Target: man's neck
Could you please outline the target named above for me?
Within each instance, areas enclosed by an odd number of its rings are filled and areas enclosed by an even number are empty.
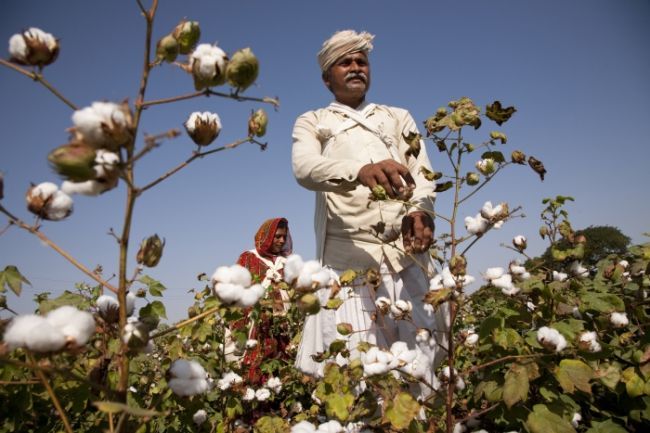
[[[352,100],[346,100],[336,99],[337,102],[344,105],[356,110],[359,107],[365,102],[365,96],[361,98],[360,99],[356,98]]]

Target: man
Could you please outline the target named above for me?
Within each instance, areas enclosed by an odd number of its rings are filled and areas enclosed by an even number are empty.
[[[293,132],[292,162],[294,174],[300,185],[316,192],[316,208],[315,223],[318,259],[338,273],[350,268],[356,269],[375,268],[381,272],[381,284],[376,292],[370,287],[343,288],[338,294],[345,302],[335,311],[322,309],[318,314],[307,318],[296,363],[303,372],[317,374],[321,366],[312,359],[313,354],[324,351],[333,340],[344,338],[336,332],[336,323],[350,323],[354,331],[348,338],[351,357],[359,356],[355,346],[363,340],[386,348],[399,339],[414,347],[416,330],[412,323],[377,314],[374,297],[385,296],[393,302],[407,300],[413,303],[412,319],[417,327],[439,332],[445,328],[445,319],[423,306],[422,300],[433,272],[430,258],[426,253],[432,242],[434,226],[431,216],[435,194],[433,183],[425,179],[420,168],[431,170],[425,147],[416,155],[409,153],[406,138],[411,133],[418,133],[415,123],[407,110],[369,103],[365,99],[371,80],[368,54],[372,47],[373,35],[347,30],[336,33],[324,43],[318,57],[324,83],[336,100],[325,108],[305,113],[297,119]],[[411,192],[410,207],[397,200],[369,201],[369,192],[380,184],[391,199],[408,199]],[[323,304],[331,294],[328,289],[321,289],[318,294]],[[382,242],[381,238],[396,238],[401,232],[402,242]],[[385,231],[371,229],[383,221]],[[436,347],[430,357],[438,357],[442,352]]]

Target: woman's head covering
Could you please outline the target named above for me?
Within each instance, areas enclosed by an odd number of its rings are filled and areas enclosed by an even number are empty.
[[[343,30],[335,33],[327,40],[323,44],[321,49],[318,54],[318,62],[322,72],[326,71],[340,58],[345,55],[355,52],[361,51],[367,53],[373,49],[372,41],[375,36],[367,32],[358,33],[353,30]]]
[[[264,257],[273,257],[277,255],[271,252],[271,250],[275,234],[278,227],[281,223],[286,226],[287,230],[286,242],[285,243],[282,250],[279,255],[285,257],[289,256],[292,252],[292,242],[287,219],[283,218],[273,218],[265,221],[258,230],[255,236],[255,247],[258,253],[259,254]]]

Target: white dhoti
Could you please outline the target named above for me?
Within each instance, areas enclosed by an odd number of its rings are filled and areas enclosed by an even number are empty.
[[[410,349],[416,349],[416,332],[419,327],[428,329],[437,343],[422,351],[430,358],[430,370],[425,376],[428,383],[433,383],[433,372],[444,356],[447,345],[446,334],[449,319],[447,308],[439,308],[436,313],[429,305],[423,303],[423,299],[429,287],[429,279],[420,266],[415,263],[399,272],[394,272],[386,261],[382,260],[380,264],[381,283],[376,292],[366,284],[353,287],[343,286],[337,296],[345,302],[336,310],[321,309],[318,314],[307,316],[296,360],[296,366],[305,373],[318,376],[323,364],[313,361],[312,355],[328,350],[329,345],[335,340],[346,340],[351,360],[360,356],[356,346],[363,341],[387,349],[396,341],[405,341]],[[407,320],[393,320],[388,314],[382,315],[375,306],[375,298],[385,296],[393,303],[398,300],[411,301],[413,308],[411,314],[413,323]],[[352,325],[353,333],[344,337],[336,331],[337,323],[348,323]],[[325,305],[330,298],[331,290],[327,288],[317,292],[321,305]],[[427,264],[429,275],[433,269],[431,261],[427,254],[418,255],[418,262]],[[339,275],[345,270],[333,269]]]

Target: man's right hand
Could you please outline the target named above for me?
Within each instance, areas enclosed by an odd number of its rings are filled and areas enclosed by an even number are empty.
[[[386,191],[390,198],[400,198],[405,194],[406,190],[405,183],[411,189],[415,187],[415,182],[407,167],[391,159],[387,159],[379,162],[367,164],[360,169],[357,178],[362,185],[366,186],[372,190],[376,185],[381,185]]]

